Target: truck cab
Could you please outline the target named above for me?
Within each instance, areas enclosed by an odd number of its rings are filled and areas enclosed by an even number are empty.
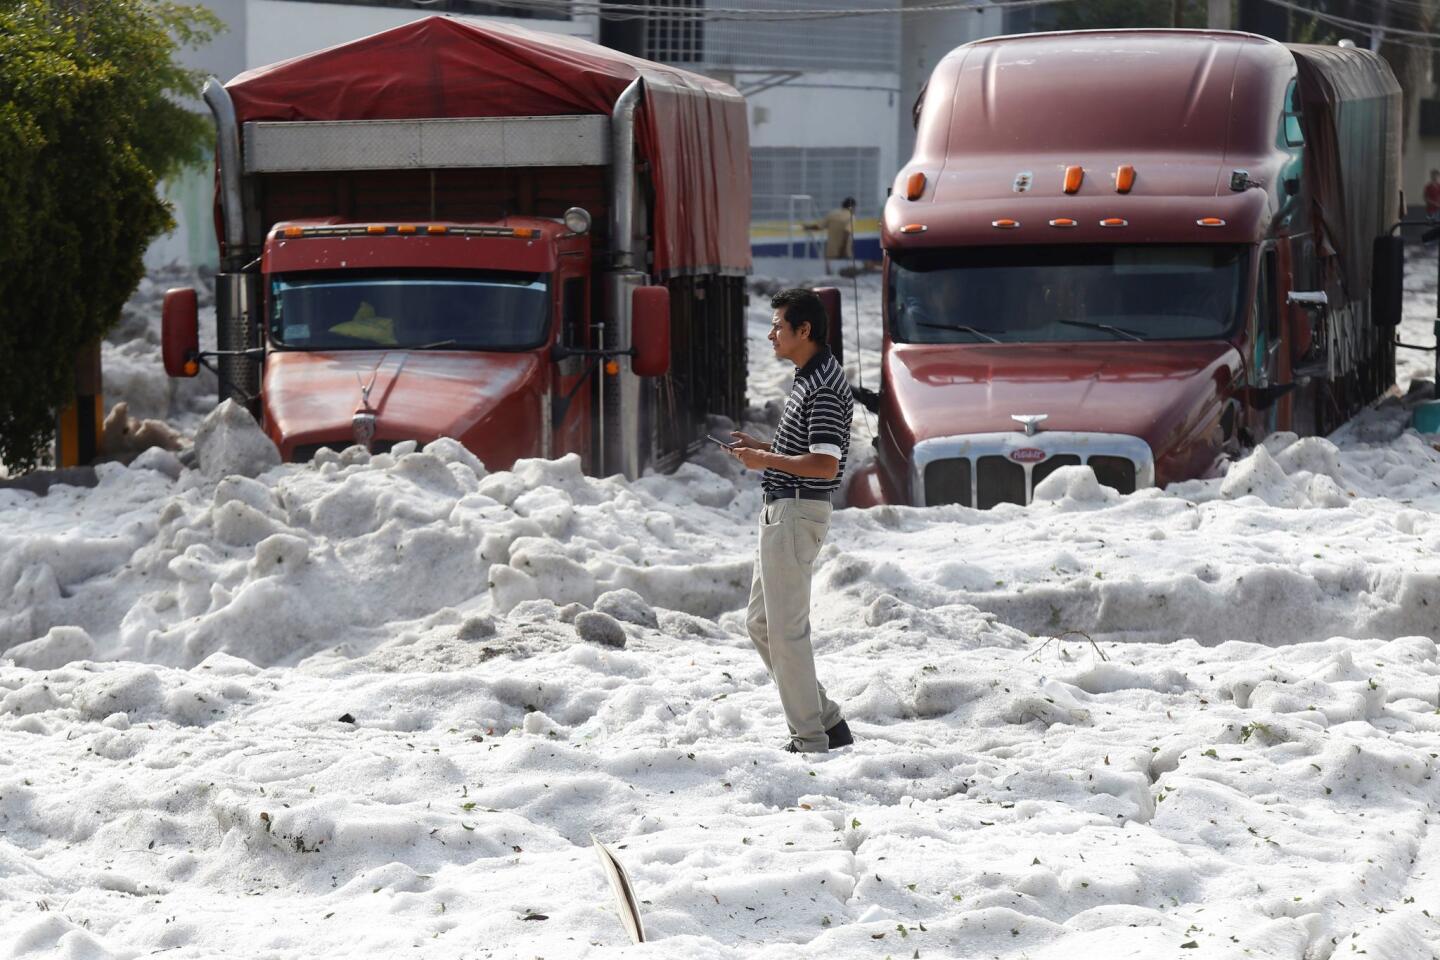
[[[286,461],[307,462],[322,448],[341,450],[356,443],[380,453],[407,439],[423,444],[442,436],[455,438],[497,469],[508,469],[519,458],[578,454],[585,469],[594,468],[600,352],[590,315],[591,250],[588,213],[576,208],[562,221],[520,216],[496,224],[424,223],[346,223],[334,217],[276,223],[266,238],[260,263],[262,346],[253,351],[260,361],[259,421]],[[635,316],[637,368],[661,373],[668,364],[668,298],[640,300]],[[167,304],[166,339],[182,344],[168,352],[182,359],[197,336],[193,297]]]
[[[587,472],[602,475],[673,467],[700,444],[708,416],[739,417],[744,408],[744,277],[748,270],[748,149],[743,98],[724,83],[643,61],[573,38],[432,17],[204,86],[216,124],[216,227],[222,267],[216,278],[216,351],[199,351],[194,290],[172,290],[165,307],[164,361],[171,376],[193,376],[213,359],[223,396],[248,406],[288,461],[307,461],[323,448],[388,449],[398,442],[456,438],[492,469],[508,469],[518,458],[579,455]]]
[[[1398,321],[1398,241],[1386,235],[1398,214],[1398,87],[1383,61],[1365,51],[1283,45],[1245,34],[1203,31],[1095,31],[996,38],[960,47],[939,64],[918,107],[916,154],[897,177],[883,218],[885,331],[875,459],[852,478],[849,502],[992,507],[1003,502],[1029,504],[1036,486],[1061,466],[1089,464],[1100,483],[1121,491],[1220,473],[1228,460],[1275,429],[1325,433],[1393,383],[1392,325]]]
[[[579,383],[585,364],[564,351],[590,347],[588,313],[589,237],[562,224],[537,218],[514,218],[502,224],[289,222],[277,224],[268,235],[263,252],[265,361],[262,389],[262,424],[287,460],[306,461],[322,446],[340,448],[360,441],[379,451],[408,438],[424,443],[441,436],[455,437],[496,468],[507,468],[519,457],[576,453],[591,463],[590,394]]]

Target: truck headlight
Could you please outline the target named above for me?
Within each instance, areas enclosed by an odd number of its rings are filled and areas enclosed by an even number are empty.
[[[564,212],[563,221],[568,229],[574,234],[585,234],[590,230],[592,223],[591,215],[584,208],[573,207]]]

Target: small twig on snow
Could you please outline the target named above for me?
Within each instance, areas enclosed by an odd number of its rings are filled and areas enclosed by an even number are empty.
[[[1088,633],[1080,630],[1065,630],[1046,639],[1037,648],[1025,656],[1024,660],[1037,659],[1047,646],[1053,642],[1062,643],[1067,637],[1083,637],[1091,646],[1102,661],[1108,661],[1108,657]]]

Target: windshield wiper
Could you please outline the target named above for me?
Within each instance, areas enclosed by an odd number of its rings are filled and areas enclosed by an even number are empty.
[[[951,325],[945,324],[937,324],[918,321],[913,321],[916,326],[934,329],[966,332],[994,343],[1002,343],[1004,342],[992,336],[988,332],[968,325],[960,324]],[[991,331],[995,333],[1004,331]]]
[[[451,347],[456,345],[457,341],[452,338],[431,343],[403,348],[410,350],[424,350],[439,349],[445,347]]]
[[[1112,332],[1136,341],[1144,342],[1147,338],[1140,334],[1124,328],[1113,325],[1073,320],[1057,320],[1060,324]]]

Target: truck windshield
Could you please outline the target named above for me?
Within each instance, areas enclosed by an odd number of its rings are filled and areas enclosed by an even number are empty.
[[[992,343],[1213,339],[1229,337],[1242,318],[1249,253],[1246,246],[1095,246],[1027,246],[899,251],[892,253],[888,297],[891,336],[900,343]]]
[[[538,347],[547,336],[550,302],[545,274],[477,273],[472,271],[368,274],[357,271],[338,273],[294,274],[272,280],[270,304],[270,335],[282,347],[305,350],[390,349],[515,350]]]

